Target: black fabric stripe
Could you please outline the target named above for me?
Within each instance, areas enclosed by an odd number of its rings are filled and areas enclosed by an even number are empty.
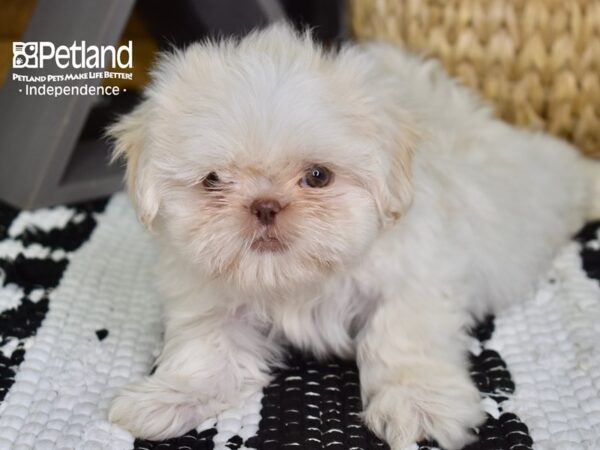
[[[582,268],[587,272],[588,277],[593,278],[600,281],[600,251],[596,250],[592,250],[588,248],[584,248],[581,252],[582,262]]]
[[[19,212],[18,210],[0,201],[0,241],[5,239],[8,233],[8,230],[12,222]]]
[[[0,337],[0,346],[3,345],[12,338],[22,339],[32,336],[39,327],[48,310],[48,298],[45,297],[36,302],[32,302],[29,298],[25,297],[19,306],[15,308],[6,310],[0,313],[0,330],[2,330],[2,334]]]
[[[260,425],[257,435],[246,442],[247,447],[270,450],[296,447],[311,450],[326,448],[336,450],[355,448],[366,449],[387,449],[388,447],[363,426],[359,415],[362,410],[358,373],[355,362],[351,361],[334,360],[328,363],[322,363],[312,358],[292,351],[285,370],[279,372],[272,383],[264,390]]]
[[[236,435],[229,439],[226,445],[230,450],[238,450],[243,444],[243,439],[239,436]]]
[[[57,286],[68,263],[66,259],[56,261],[51,259],[26,258],[20,253],[14,260],[0,259],[0,269],[4,274],[5,279],[3,284],[9,284],[13,283],[19,286],[27,293],[37,288],[49,289]]]
[[[216,429],[212,428],[199,433],[193,430],[180,437],[162,441],[153,441],[138,439],[135,440],[134,445],[134,450],[172,450],[176,449],[181,450],[187,449],[200,450],[214,450],[214,445],[213,438],[217,431]]]
[[[0,328],[1,332],[0,341],[0,345],[6,344],[11,338],[22,339],[34,335],[39,327],[48,310],[48,298],[41,299],[37,302],[33,302],[25,297],[17,308],[7,310],[0,313]],[[21,341],[10,357],[7,357],[0,352],[0,403],[4,398],[14,381],[15,372],[17,368],[23,360],[25,352]]]
[[[596,234],[600,227],[600,220],[598,221],[593,221],[588,223],[575,235],[574,239],[582,243],[590,241],[596,239]]]
[[[76,204],[71,207],[79,214],[83,214],[83,220],[76,222],[72,220],[67,223],[65,227],[53,229],[47,232],[37,229],[28,229],[17,237],[25,246],[36,243],[50,249],[61,249],[67,251],[74,251],[87,240],[96,225],[95,214],[103,211],[107,203],[106,199]],[[67,260],[54,260],[50,258],[27,258],[20,253],[15,259],[0,258],[0,270],[4,273],[5,279],[4,284],[14,283],[22,288],[27,293],[36,288],[50,289],[57,286],[68,263]],[[10,225],[16,216],[15,210],[5,205],[0,205],[0,220],[4,220],[0,226],[4,231],[4,239]]]
[[[529,434],[528,428],[514,413],[504,413],[497,419],[488,416],[488,420],[478,431],[479,441],[465,447],[465,450],[532,450],[533,441]]]
[[[515,386],[510,374],[505,363],[497,352],[485,349],[479,356],[470,355],[471,363],[471,376],[480,392],[487,393],[495,400],[499,402],[506,400],[508,395],[514,392]]]
[[[23,361],[25,352],[22,344],[19,344],[17,348],[9,358],[0,352],[0,402],[3,401],[10,388],[14,382],[14,380],[16,373],[16,369],[21,363]]]
[[[33,228],[25,230],[22,234],[17,237],[24,245],[28,245],[36,243],[51,249],[61,249],[65,251],[72,251],[77,249],[89,236],[96,225],[95,213],[99,213],[103,211],[108,200],[104,199],[91,202],[75,204],[69,207],[74,209],[75,213],[74,217],[83,214],[83,220],[80,221],[70,220],[64,228],[56,228],[46,231],[39,229]]]
[[[598,233],[600,230],[600,221],[596,221],[587,224],[574,238],[582,244],[581,254],[582,262],[582,267],[589,277],[600,281],[600,250],[595,250],[585,245],[588,242],[598,240]]]

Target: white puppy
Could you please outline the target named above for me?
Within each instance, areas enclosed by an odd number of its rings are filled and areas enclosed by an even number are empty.
[[[124,389],[111,405],[110,419],[140,437],[158,439],[179,435],[263,388],[270,380],[270,367],[282,359],[282,347],[288,343],[321,356],[357,357],[367,425],[396,449],[428,436],[448,449],[459,448],[471,439],[470,429],[484,420],[479,395],[468,374],[466,329],[489,311],[527,296],[557,249],[583,224],[590,201],[591,172],[600,172],[565,143],[542,134],[515,129],[493,118],[488,108],[444,74],[439,65],[384,44],[351,45],[330,53],[281,24],[236,41],[197,44],[161,58],[141,104],[109,130],[116,141],[116,155],[127,158],[127,183],[142,222],[159,235],[163,250],[159,281],[165,298],[166,340],[154,374]]]

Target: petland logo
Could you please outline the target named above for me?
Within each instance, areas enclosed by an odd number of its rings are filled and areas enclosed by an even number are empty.
[[[87,45],[85,41],[75,42],[70,46],[64,45],[57,46],[51,42],[41,41],[43,42],[13,42],[13,69],[37,69],[44,68],[45,61],[53,61],[58,68],[65,69],[69,68],[78,69],[101,69],[110,64],[111,68],[129,69],[133,68],[133,54],[132,41],[117,48],[111,45],[105,46]]]
[[[75,42],[71,45],[56,45],[51,42],[41,41],[39,42],[13,42],[13,66],[12,79],[17,85],[18,92],[23,92],[28,96],[50,96],[54,97],[83,95],[88,96],[118,95],[128,90],[123,84],[133,79],[133,48],[132,41],[118,47],[110,45],[106,46],[88,45],[85,41]],[[18,69],[39,69],[33,73],[19,73]]]

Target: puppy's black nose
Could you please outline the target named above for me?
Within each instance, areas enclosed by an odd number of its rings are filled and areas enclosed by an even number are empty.
[[[271,199],[257,199],[251,204],[250,209],[251,213],[256,216],[261,223],[265,225],[272,225],[274,222],[276,214],[281,210],[281,205],[277,200]]]

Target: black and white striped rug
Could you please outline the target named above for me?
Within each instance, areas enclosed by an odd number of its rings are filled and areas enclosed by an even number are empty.
[[[387,445],[368,432],[360,421],[361,403],[356,365],[348,361],[319,362],[290,351],[287,369],[279,373],[269,387],[237,410],[227,411],[182,437],[162,442],[139,441],[106,421],[106,408],[120,386],[148,374],[161,346],[160,301],[152,287],[154,247],[150,238],[141,230],[123,193],[108,200],[22,213],[0,204],[0,442],[0,449],[217,449],[388,449]],[[478,385],[489,420],[478,430],[479,440],[468,450],[600,449],[600,223],[588,225],[557,257],[534,297],[482,323],[472,331],[471,359],[473,380]],[[435,442],[420,442],[412,449],[437,449]]]

